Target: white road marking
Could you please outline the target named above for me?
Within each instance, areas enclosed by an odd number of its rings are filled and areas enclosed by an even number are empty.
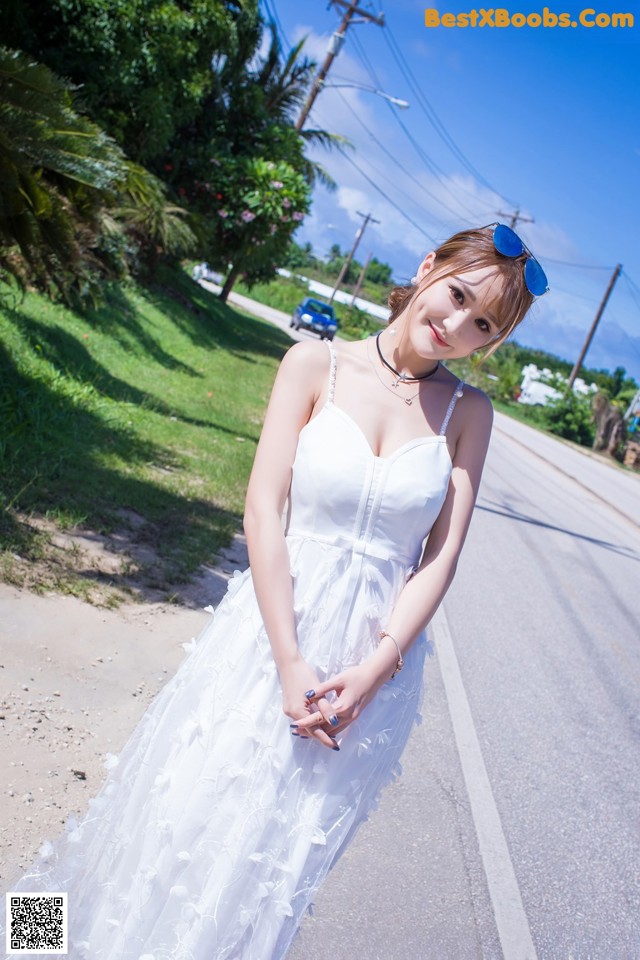
[[[446,615],[442,606],[432,621],[431,626],[455,737],[484,869],[493,908],[504,960],[538,960],[510,854],[499,816],[463,682]]]

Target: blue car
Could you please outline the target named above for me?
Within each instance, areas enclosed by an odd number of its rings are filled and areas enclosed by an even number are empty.
[[[338,328],[338,323],[332,305],[317,299],[309,297],[304,299],[295,309],[290,322],[290,327],[296,329],[303,328],[319,334],[321,339],[332,340]]]

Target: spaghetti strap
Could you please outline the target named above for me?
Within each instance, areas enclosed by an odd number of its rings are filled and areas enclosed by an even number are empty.
[[[454,410],[457,400],[462,397],[465,384],[463,381],[459,380],[452,396],[439,433],[440,437],[445,435],[449,422]]]
[[[336,359],[334,347],[330,340],[324,340],[330,353],[330,360],[329,383],[326,401],[327,405],[333,403],[334,398],[336,375]]]

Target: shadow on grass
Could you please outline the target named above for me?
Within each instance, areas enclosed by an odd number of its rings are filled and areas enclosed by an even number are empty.
[[[82,519],[82,526],[105,534],[122,525],[121,511],[130,509],[145,520],[131,529],[128,540],[133,549],[145,545],[154,556],[146,565],[149,585],[183,579],[230,540],[241,519],[236,514],[220,509],[206,500],[189,499],[164,487],[125,472],[127,468],[150,463],[160,466],[166,463],[166,451],[158,445],[143,440],[121,426],[110,426],[81,399],[80,403],[19,370],[4,346],[0,343],[0,472],[2,476],[1,501],[5,511],[0,524],[0,546],[20,552],[23,557],[35,556],[41,545],[41,531],[22,522],[15,514],[45,514],[49,509]],[[128,466],[121,469],[105,467],[105,452]]]
[[[208,291],[181,271],[172,271],[161,267],[156,276],[156,282],[141,292],[151,303],[162,308],[163,313],[171,318],[195,346],[223,349],[244,360],[255,361],[249,354],[261,355],[280,360],[285,352],[291,345],[291,339],[278,327],[256,318],[250,319],[220,301],[217,295]]]
[[[119,402],[130,403],[191,425],[212,429],[234,436],[243,435],[213,420],[193,417],[166,403],[152,393],[134,386],[110,373],[105,366],[98,362],[87,347],[73,334],[57,326],[51,326],[15,311],[6,310],[5,316],[14,322],[16,328],[38,356],[48,361],[58,370],[80,384],[87,384],[104,396]],[[246,434],[245,439],[256,440],[255,436]]]
[[[58,516],[60,523],[75,523],[129,553],[144,575],[135,584],[151,597],[163,585],[182,581],[225,546],[239,527],[241,518],[202,499],[190,499],[140,474],[143,467],[171,468],[171,453],[162,446],[143,439],[121,422],[109,423],[108,399],[128,403],[192,424],[242,437],[242,432],[170,407],[164,398],[110,373],[78,336],[57,322],[50,325],[31,315],[30,308],[15,304],[5,304],[5,315],[33,352],[51,362],[50,381],[31,376],[0,342],[0,509],[0,547],[37,562],[46,546],[46,537],[35,521],[44,515]],[[173,357],[155,335],[162,330],[147,315],[141,298],[156,307],[167,321],[198,347],[222,350],[255,364],[263,358],[280,359],[291,341],[279,328],[239,314],[180,271],[161,267],[153,285],[128,292],[115,285],[109,288],[105,306],[82,315],[87,330],[102,329],[133,352],[179,374],[201,378],[201,372]],[[80,575],[126,587],[128,575],[88,569]],[[139,518],[122,534],[128,512]]]
[[[101,306],[86,311],[83,315],[85,322],[94,329],[103,331],[124,345],[133,348],[147,356],[166,369],[179,371],[194,377],[201,377],[200,373],[165,350],[156,338],[152,336],[147,329],[148,321],[140,316],[132,297],[127,295],[127,289],[115,283],[104,287],[105,301]]]

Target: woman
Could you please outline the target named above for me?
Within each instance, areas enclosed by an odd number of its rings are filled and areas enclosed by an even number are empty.
[[[226,597],[188,659],[150,707],[83,823],[14,889],[69,891],[70,957],[128,960],[275,960],[284,956],[313,894],[393,776],[419,707],[426,642],[424,630],[451,582],[474,506],[491,427],[491,405],[482,392],[461,384],[442,362],[498,347],[547,285],[541,267],[508,227],[493,225],[460,233],[426,256],[411,286],[393,291],[391,324],[374,339],[338,346],[309,341],[295,345],[285,357],[275,382],[248,490],[245,523],[252,569],[234,577]]]

